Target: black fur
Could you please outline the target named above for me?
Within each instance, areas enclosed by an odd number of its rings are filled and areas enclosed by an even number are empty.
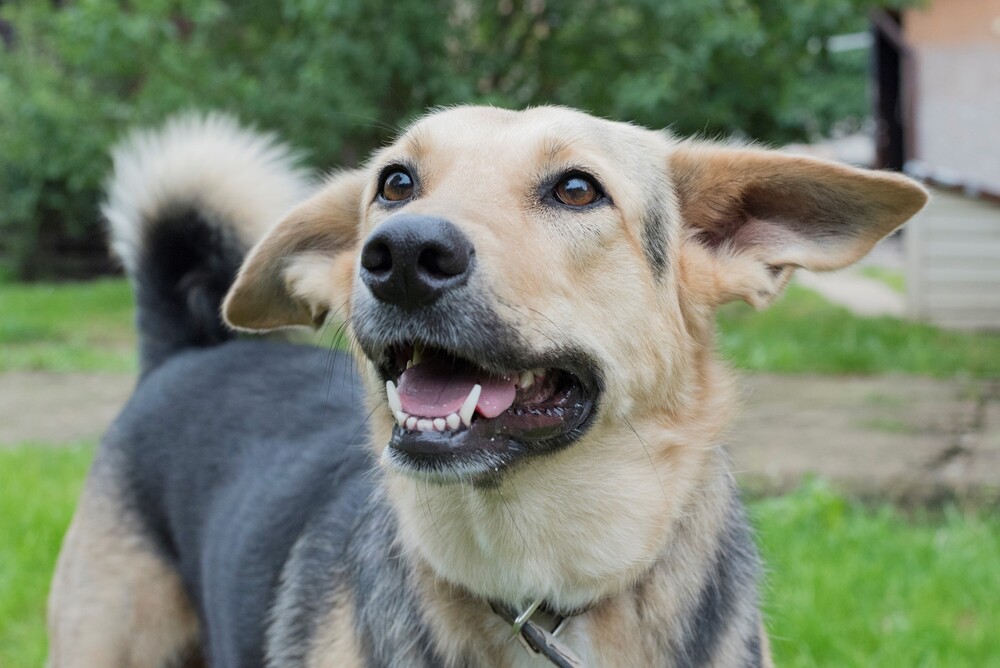
[[[245,250],[225,228],[204,218],[204,214],[192,208],[171,211],[150,222],[143,232],[136,264],[142,269],[133,278],[137,307],[137,325],[140,335],[140,372],[145,375],[171,355],[185,348],[214,345],[233,338],[234,334],[222,321],[219,307],[240,266]]]

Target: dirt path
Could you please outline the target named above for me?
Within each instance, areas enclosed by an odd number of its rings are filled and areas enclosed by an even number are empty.
[[[761,493],[791,489],[806,475],[817,474],[858,495],[918,503],[953,497],[993,503],[1000,501],[1000,382],[943,381],[901,376],[870,377],[784,376],[762,374],[745,376],[746,408],[731,432],[730,450],[744,486]],[[131,376],[103,374],[0,373],[0,447],[21,442],[60,444],[81,439],[95,439],[102,433],[130,394],[134,380]]]
[[[135,383],[134,376],[121,374],[11,372],[0,374],[0,447],[23,442],[35,442],[43,444],[60,444],[85,439],[98,439],[128,398]]]
[[[1000,382],[944,381],[903,376],[853,377],[748,375],[746,379],[747,408],[733,429],[730,450],[745,487],[769,493],[794,487],[805,475],[818,474],[857,495],[920,504],[951,498],[990,503],[1000,502]]]

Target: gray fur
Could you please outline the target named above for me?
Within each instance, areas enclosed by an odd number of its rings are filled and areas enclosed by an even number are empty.
[[[309,527],[299,540],[286,566],[282,590],[272,614],[272,623],[269,633],[268,665],[286,667],[303,666],[320,628],[316,626],[332,614],[337,589],[345,589],[354,600],[356,633],[368,664],[373,667],[406,666],[414,668],[440,666],[444,661],[434,651],[410,564],[403,554],[397,541],[396,518],[378,487],[372,488],[369,480],[352,485],[347,495],[354,495],[359,508],[353,525],[344,526],[345,515],[325,515]],[[346,536],[346,542],[338,542],[335,537]]]
[[[380,492],[376,492],[352,533],[349,555],[352,571],[356,611],[356,627],[369,667],[411,666],[415,668],[439,666],[444,662],[433,650],[429,629],[423,615],[411,565],[405,557],[398,541],[396,519],[388,503]]]
[[[734,491],[724,526],[719,536],[713,560],[705,575],[697,601],[687,625],[689,630],[682,641],[678,654],[677,667],[694,668],[710,664],[722,639],[736,625],[746,626],[751,634],[758,635],[756,604],[756,584],[760,568],[759,561],[742,508]]]

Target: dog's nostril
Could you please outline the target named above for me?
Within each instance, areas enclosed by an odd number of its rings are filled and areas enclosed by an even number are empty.
[[[362,248],[360,260],[360,277],[376,299],[410,309],[428,305],[447,292],[458,288],[466,283],[474,265],[474,248],[469,240],[452,224],[445,220],[426,216],[397,215],[383,222]]]
[[[382,273],[390,271],[393,265],[392,258],[392,254],[387,244],[383,243],[368,243],[363,250],[361,258],[361,266],[365,269],[371,272]]]
[[[422,250],[418,258],[418,265],[425,273],[434,278],[445,279],[460,275],[468,270],[470,258],[468,252],[462,253],[464,249],[446,248],[432,246]]]

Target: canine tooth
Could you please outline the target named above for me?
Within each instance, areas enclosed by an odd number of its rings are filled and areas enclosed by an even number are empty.
[[[446,423],[445,419],[441,418],[435,418],[433,421],[434,430],[439,431],[444,431],[446,427]]]
[[[519,385],[522,389],[529,389],[534,383],[535,375],[530,371],[526,371],[521,374]]]
[[[412,360],[408,360],[406,363],[406,367],[404,368],[408,369],[412,367],[413,366],[413,362]]]
[[[459,415],[461,420],[467,427],[471,425],[471,420],[480,396],[482,388],[478,383],[473,387],[459,411]]]
[[[401,401],[396,387],[392,380],[388,380],[386,383],[386,389],[388,401],[391,411],[396,414],[402,411]]]
[[[407,420],[410,416],[401,410],[394,413],[398,424],[400,427],[404,427]]]
[[[410,416],[406,420],[405,426],[407,430],[413,431],[417,429],[418,418]]]
[[[431,419],[422,418],[417,420],[416,426],[418,431],[424,432],[433,430],[433,423]]]
[[[445,419],[446,424],[449,429],[453,431],[458,429],[462,422],[462,421],[458,414],[453,413],[448,415]]]
[[[414,365],[419,364],[422,360],[422,355],[423,351],[421,347],[415,345],[413,352],[411,360],[413,366]]]

